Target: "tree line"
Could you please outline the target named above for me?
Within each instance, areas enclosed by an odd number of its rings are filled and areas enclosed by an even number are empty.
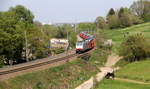
[[[15,63],[20,63],[29,61],[37,59],[46,57],[47,56],[52,55],[52,51],[58,53],[63,51],[51,50],[50,47],[50,38],[67,38],[67,33],[69,36],[68,40],[70,41],[70,47],[74,47],[76,42],[76,34],[73,27],[72,26],[67,24],[61,26],[47,25],[49,24],[43,25],[38,21],[34,21],[34,16],[31,11],[23,6],[19,5],[18,5],[14,7],[11,7],[8,11],[0,12],[0,63],[1,67],[3,64],[9,64],[11,65]]]
[[[96,18],[95,23],[97,28],[102,29],[106,29],[110,28],[108,29],[122,28],[131,26],[137,24],[143,23],[145,22],[149,22],[150,20],[150,1],[146,0],[138,0],[140,1],[136,1],[129,7],[131,8],[126,8],[122,7],[118,10],[114,10],[113,8],[110,9],[106,17],[106,18],[100,16]]]

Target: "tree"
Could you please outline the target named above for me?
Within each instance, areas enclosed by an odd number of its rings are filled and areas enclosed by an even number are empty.
[[[139,16],[132,14],[130,14],[131,20],[132,18],[132,23],[136,25],[136,24],[140,24],[144,22]]]
[[[96,30],[96,26],[95,23],[85,22],[83,23],[79,23],[77,28],[79,32],[82,31],[92,31]]]
[[[110,15],[112,16],[108,16],[107,20],[108,18],[108,24],[110,29],[119,28],[120,26],[120,21],[117,15]]]
[[[105,19],[102,17],[100,16],[96,18],[95,23],[97,28],[102,29],[106,28],[107,26]]]
[[[16,17],[18,18],[15,18],[19,21],[17,22],[21,21],[19,22],[23,22],[27,24],[33,24],[33,21],[34,17],[31,11],[24,7],[25,6],[18,5],[17,6],[13,8],[12,6],[9,10],[9,12],[14,12]]]
[[[127,27],[132,25],[134,23],[132,21],[131,14],[128,8],[120,8],[119,13],[118,11],[118,16],[120,21],[121,27]]]
[[[1,44],[0,47],[1,48],[0,55],[4,55],[5,59],[7,60],[4,60],[10,63],[8,64],[12,64],[12,61],[20,61],[23,48],[23,39],[24,39],[22,35],[22,31],[18,26],[16,23],[17,23],[16,16],[15,18],[15,13],[13,12],[3,12],[0,17],[0,35],[1,33],[0,37],[1,35],[0,44]]]
[[[131,6],[130,8],[133,12],[134,14],[140,17],[145,21],[150,21],[150,1],[146,0],[138,0],[140,1],[135,1]]]
[[[125,57],[124,58],[124,59],[130,62],[137,61],[141,60],[145,58],[150,57],[150,45],[148,40],[140,33],[136,34],[127,36],[127,38],[122,42],[121,46],[120,55]]]
[[[13,64],[13,62],[19,63],[17,62],[22,62],[22,55],[23,49],[25,45],[24,46],[25,40],[24,35],[24,31],[27,30],[32,23],[33,21],[33,17],[34,17],[31,12],[24,7],[19,5],[20,6],[13,7],[15,8],[10,8],[9,11],[3,12],[0,13],[0,49],[1,47],[0,52],[0,56],[3,56],[3,60],[4,58],[6,63],[7,62],[9,64]]]
[[[67,36],[69,33],[69,31],[71,27],[66,24],[62,26],[60,26],[58,27],[58,31],[56,37],[57,38],[67,38]]]
[[[116,14],[114,9],[112,8],[111,8],[108,13],[107,16],[107,17],[113,15],[115,15]]]

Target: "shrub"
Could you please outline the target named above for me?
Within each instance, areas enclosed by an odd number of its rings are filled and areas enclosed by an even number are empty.
[[[55,54],[59,54],[64,52],[65,50],[65,48],[56,48],[52,50],[54,53]]]
[[[130,35],[126,38],[124,42],[122,42],[120,51],[120,55],[125,57],[124,58],[124,59],[130,62],[137,61],[138,61],[145,58],[150,57],[150,45],[147,39],[145,39],[143,35],[139,33],[138,34]]]

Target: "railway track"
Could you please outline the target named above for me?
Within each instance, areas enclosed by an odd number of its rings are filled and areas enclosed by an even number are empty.
[[[29,69],[42,66],[49,64],[50,64],[64,60],[65,60],[74,56],[76,56],[76,54],[73,54],[68,56],[60,58],[59,58],[55,60],[51,60],[44,62],[39,63],[31,65],[27,66],[29,65],[22,67],[13,69],[1,72],[0,71],[0,76],[3,75],[4,75],[17,72]]]
[[[72,58],[82,56],[88,53],[92,52],[92,50],[85,53],[81,54],[75,54],[75,52],[72,52],[72,51],[67,54],[69,55],[67,55],[64,53],[59,56],[53,57],[55,58],[51,57],[53,59],[48,58],[42,59],[44,60],[39,60],[29,63],[21,64],[23,65],[13,67],[13,66],[8,68],[0,69],[0,77],[3,76],[4,78],[5,75],[9,76],[11,74],[17,73],[18,72],[27,70],[31,70],[35,68],[37,68],[48,65],[61,62],[62,61],[66,61]]]

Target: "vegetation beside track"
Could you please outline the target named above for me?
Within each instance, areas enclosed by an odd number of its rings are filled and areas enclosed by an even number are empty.
[[[104,80],[94,89],[149,89],[150,87],[150,85],[141,84],[126,82],[118,80]]]
[[[106,60],[107,59],[107,55],[109,54],[108,50],[104,49],[97,49],[90,55],[92,56],[88,59],[90,60],[85,60],[81,58],[79,58],[75,61],[71,62],[69,62],[61,66],[53,68],[48,69],[41,71],[30,73],[20,76],[14,78],[1,82],[0,83],[0,88],[5,89],[24,89],[28,88],[39,89],[48,89],[46,88],[53,89],[65,89],[67,88],[72,89],[74,88],[83,82],[91,77],[91,76],[96,74],[99,70],[98,70],[97,66],[102,66]]]

